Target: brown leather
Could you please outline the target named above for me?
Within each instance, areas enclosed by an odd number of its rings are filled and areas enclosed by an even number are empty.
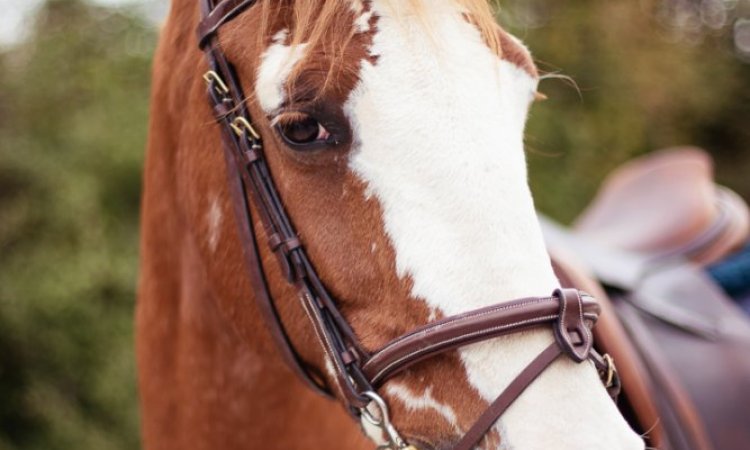
[[[559,318],[554,329],[556,338],[560,347],[576,362],[582,362],[587,360],[592,349],[593,341],[591,332],[585,321],[583,302],[579,291],[571,289],[560,290],[560,305]]]
[[[629,162],[609,175],[595,199],[576,221],[574,228],[589,239],[606,246],[653,256],[671,257],[675,255],[684,255],[696,262],[707,264],[716,261],[745,242],[750,231],[750,217],[747,206],[731,192],[715,187],[711,159],[702,149],[688,147],[662,150]]]
[[[558,341],[551,344],[520,372],[498,397],[486,410],[453,448],[453,450],[470,450],[476,446],[487,432],[492,428],[495,423],[513,403],[557,358],[566,353],[567,344],[563,345]],[[597,369],[601,371],[609,368],[606,363],[596,352],[591,349],[591,341],[586,342],[579,337],[572,337],[571,346],[581,351],[585,349],[591,352],[591,359]],[[580,298],[576,290],[568,290],[561,297],[560,307],[566,304],[564,298],[580,305]],[[609,392],[614,399],[620,394],[619,377],[614,382],[615,390]]]
[[[747,204],[738,194],[724,187],[717,186],[716,195],[716,201],[719,217],[713,226],[716,232],[707,231],[702,234],[703,241],[697,240],[693,242],[692,246],[685,247],[690,258],[693,262],[703,265],[708,265],[721,260],[740,247],[750,238],[750,215]],[[715,232],[715,237],[711,236]]]
[[[206,74],[209,98],[222,134],[234,207],[239,226],[249,273],[260,309],[271,334],[287,362],[303,381],[320,392],[331,396],[331,391],[322,382],[322,378],[302,361],[292,346],[268,289],[263,265],[258,251],[252,217],[257,214],[268,238],[267,244],[276,256],[289,282],[297,289],[300,303],[310,321],[321,348],[330,364],[343,402],[352,415],[357,416],[367,407],[377,384],[421,359],[455,349],[468,344],[536,326],[550,326],[556,329],[557,340],[514,380],[482,417],[462,445],[471,446],[498,417],[559,354],[566,354],[578,363],[591,359],[599,371],[612,373],[613,367],[593,349],[590,329],[598,318],[599,308],[592,299],[574,290],[558,290],[550,297],[525,299],[470,312],[431,324],[397,339],[372,356],[364,349],[311,264],[284,208],[265,160],[261,138],[253,129],[240,84],[232,66],[221,50],[217,37],[220,26],[254,4],[251,0],[226,0],[218,5],[212,0],[201,0],[203,19],[198,27],[199,45],[204,51],[211,71]],[[616,395],[619,388],[619,379],[615,376],[608,387]]]
[[[257,0],[224,0],[215,5],[204,2],[203,14],[204,15],[197,28],[197,32],[199,47],[203,48],[222,25],[230,20],[254,4]]]
[[[670,450],[671,448],[664,434],[659,412],[654,399],[654,383],[639,352],[625,330],[608,295],[601,286],[577,259],[575,254],[567,252],[564,248],[552,247],[550,251],[556,274],[564,287],[582,289],[595,295],[602,311],[595,329],[593,330],[597,348],[603,352],[612,356],[622,379],[622,391],[619,404],[632,426],[643,435],[650,447],[662,450]]]
[[[549,326],[555,323],[563,323],[559,319],[567,302],[555,296],[543,298],[526,298],[473,311],[457,316],[446,318],[417,329],[391,342],[375,353],[363,366],[364,373],[376,387],[385,379],[393,376],[417,362],[443,352],[455,349],[472,343],[522,331],[532,327]],[[589,335],[588,327],[593,325],[599,316],[600,308],[596,300],[587,295],[581,295],[580,300],[580,315],[576,311],[573,321],[578,321],[579,317],[587,321],[588,326],[582,322],[581,325]],[[578,291],[568,290],[559,293],[566,299],[579,298]],[[586,360],[588,356],[587,352],[580,361]]]
[[[648,434],[653,438],[658,430],[660,442],[651,441],[656,448],[674,450],[745,449],[750,438],[750,320],[707,276],[700,268],[687,262],[684,258],[703,264],[721,258],[748,238],[748,209],[744,201],[731,191],[713,185],[708,157],[697,149],[668,151],[638,161],[615,174],[578,224],[579,228],[571,232],[542,221],[546,236],[554,247],[568,247],[568,251],[583,259],[602,280],[617,288],[612,290],[617,316],[602,293],[587,283],[565,283],[596,294],[602,303],[603,314],[595,331],[599,347],[614,355],[624,378],[624,399],[636,414],[629,419],[646,431],[653,418],[653,406],[658,413],[658,427]],[[655,233],[644,240],[637,236],[628,237],[618,233],[643,233],[649,225],[666,234]],[[707,220],[697,221],[683,215],[686,211],[701,212],[700,205],[714,207],[705,209]],[[704,202],[688,200],[680,188],[706,193]],[[646,226],[629,231],[625,228],[642,217]],[[674,227],[678,238],[666,245],[670,226]],[[641,376],[641,386],[634,391],[634,374]],[[656,246],[634,245],[648,240],[662,243]],[[618,219],[623,223],[620,229],[611,224]],[[621,210],[615,211],[617,201],[622,201]],[[628,331],[627,339],[622,336],[623,326]],[[625,198],[640,189],[641,194]],[[622,347],[629,348],[621,357]]]
[[[603,301],[602,307],[604,312],[596,330],[598,345],[612,355],[619,354],[624,343],[637,349],[637,358],[617,357],[618,368],[623,374],[625,399],[633,405],[636,415],[632,420],[648,430],[651,413],[636,404],[646,399],[652,401],[658,412],[658,425],[663,434],[661,444],[653,446],[662,449],[682,450],[711,449],[734,450],[744,449],[750,440],[750,362],[750,322],[742,311],[721,292],[699,268],[677,261],[658,267],[652,267],[630,291],[614,290],[617,318],[629,333],[626,339],[616,335],[608,338],[613,316]],[[630,365],[639,366],[637,373],[646,379],[646,390],[632,391],[634,378]],[[600,293],[597,298],[606,298]]]
[[[683,448],[734,450],[746,449],[750,439],[750,320],[708,277],[701,269],[688,265],[676,265],[666,267],[646,278],[639,289],[620,299],[617,304],[624,322],[647,361],[650,369],[659,382],[661,398],[656,398],[667,405],[664,410],[672,410],[679,426],[692,445]],[[696,325],[685,327],[685,316],[692,318]]]
[[[260,256],[252,227],[253,222],[250,206],[246,203],[245,192],[246,188],[241,175],[238,171],[231,148],[234,144],[223,136],[224,142],[224,151],[228,177],[229,189],[241,239],[244,244],[242,248],[246,263],[247,272],[251,283],[255,288],[256,296],[259,296],[257,303],[265,319],[264,321],[277,344],[284,360],[291,369],[312,388],[323,393],[320,382],[306,375],[310,371],[304,368],[304,364],[291,349],[291,343],[283,327],[277,326],[280,322],[266,284],[265,276],[260,269]]]
[[[508,408],[544,370],[564,352],[559,345],[553,343],[534,359],[510,384],[506,389],[485,411],[459,442],[454,446],[453,450],[472,450]]]
[[[657,388],[652,394],[660,408],[660,420],[664,429],[668,433],[671,444],[669,448],[685,450],[709,450],[713,448],[710,443],[705,428],[698,415],[695,407],[671,368],[664,362],[667,360],[662,349],[653,343],[647,343],[648,329],[644,327],[636,311],[625,304],[621,304],[619,310],[620,316],[630,330],[632,338],[642,350],[642,356],[648,366],[651,377],[655,380]]]
[[[239,143],[226,133],[221,133],[227,172],[227,177],[230,189],[231,200],[237,221],[240,238],[243,243],[243,253],[246,262],[245,266],[251,282],[255,289],[257,304],[265,319],[264,321],[277,344],[287,365],[312,388],[322,393],[324,389],[318,381],[319,377],[305,375],[310,373],[298,356],[292,351],[289,338],[279,321],[277,311],[271,299],[266,283],[266,278],[259,264],[261,260],[252,226],[252,212],[246,196],[247,189],[246,182],[240,169],[241,163],[239,155],[247,152]],[[229,112],[233,107],[229,101],[212,101],[217,120],[228,124],[231,119]],[[212,54],[215,70],[231,73],[232,69],[221,53],[213,51]],[[231,92],[241,92],[239,84],[234,76],[228,76],[224,80]],[[210,1],[201,2],[204,13],[210,10]],[[210,89],[209,95],[213,98],[220,94],[216,89]],[[233,105],[241,105],[240,109],[245,107],[235,97]]]

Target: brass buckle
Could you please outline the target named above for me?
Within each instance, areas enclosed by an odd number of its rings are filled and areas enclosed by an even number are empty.
[[[228,95],[230,91],[226,84],[219,74],[212,70],[208,70],[203,76],[203,78],[209,86],[215,89],[218,94],[223,95]]]
[[[606,388],[609,388],[613,386],[613,384],[616,372],[616,367],[613,358],[608,354],[603,354],[603,358],[607,366],[606,373],[606,377],[604,383]]]
[[[257,141],[261,139],[260,135],[257,132],[249,122],[244,117],[240,116],[235,118],[230,125],[233,130],[237,135],[241,137],[247,132],[251,137]]]

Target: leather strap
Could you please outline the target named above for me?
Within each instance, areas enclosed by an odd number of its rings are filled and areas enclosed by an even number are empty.
[[[197,29],[197,33],[199,46],[202,50],[209,42],[211,37],[216,34],[218,30],[221,26],[235,17],[254,4],[258,0],[224,0],[214,7],[208,5],[208,12],[204,11],[204,16],[199,23]],[[207,4],[205,0],[203,4]]]
[[[513,403],[550,365],[554,361],[564,352],[557,343],[552,343],[529,364],[510,384],[486,410],[452,450],[471,450],[478,445],[481,440],[503,414]]]
[[[561,308],[560,295],[578,298],[578,291],[566,290],[544,298],[533,297],[500,304],[444,319],[419,328],[391,342],[375,353],[363,366],[363,370],[374,386],[380,385],[382,381],[393,376],[419,361],[430,358],[438,354],[474,343],[544,325],[550,326],[559,321]],[[592,325],[597,320],[600,310],[598,303],[588,295],[582,295],[581,300],[581,316]]]
[[[307,385],[317,392],[329,397],[333,396],[330,389],[322,382],[323,378],[304,362],[294,350],[289,337],[281,321],[267,286],[267,282],[255,236],[256,232],[253,227],[252,213],[248,195],[255,199],[256,209],[268,235],[272,235],[270,224],[272,221],[267,208],[262,206],[267,202],[257,191],[255,182],[249,170],[257,159],[260,149],[259,144],[245,138],[239,139],[232,127],[233,121],[238,117],[249,117],[244,100],[243,91],[233,68],[219,48],[215,32],[208,36],[209,45],[204,47],[210,68],[221,80],[211,80],[208,92],[210,101],[221,130],[231,198],[246,262],[245,266],[254,292],[257,306],[271,335],[280,351],[283,359],[293,372]],[[223,10],[234,10],[228,7],[230,0],[221,3],[214,10],[212,0],[201,0],[201,8],[206,15],[217,11],[224,5]],[[232,2],[236,7],[238,2]]]
[[[262,259],[256,242],[251,207],[247,199],[247,181],[243,179],[236,156],[246,150],[241,147],[237,148],[237,142],[226,132],[227,127],[222,127],[222,137],[230,194],[240,237],[244,257],[246,262],[245,266],[255,295],[257,305],[264,319],[264,322],[277,345],[286,364],[311,388],[324,395],[328,395],[329,390],[323,384],[320,377],[312,374],[309,368],[292,349],[291,341],[282,324],[268,289],[266,277],[261,264]],[[229,117],[225,116],[217,120],[227,122]]]
[[[588,357],[593,345],[593,340],[591,332],[585,322],[583,302],[580,294],[577,290],[565,289],[561,289],[555,292],[559,299],[559,308],[560,306],[559,318],[554,328],[557,341],[560,347],[575,361],[579,363],[585,361]]]

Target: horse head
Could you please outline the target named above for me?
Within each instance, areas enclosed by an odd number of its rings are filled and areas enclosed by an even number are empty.
[[[538,72],[524,44],[495,24],[488,5],[480,0],[350,0],[260,1],[223,27],[217,42],[235,68],[255,130],[263,137],[263,152],[283,205],[314,268],[364,348],[372,352],[401,335],[439,319],[517,298],[548,294],[559,288],[539,227],[528,182],[523,143],[525,120],[537,93]],[[379,393],[389,406],[391,419],[406,441],[432,449],[451,448],[520,371],[554,339],[552,330],[538,329],[477,343],[416,363],[384,383]],[[184,113],[184,124],[173,126],[180,149],[176,161],[184,220],[196,242],[196,257],[200,260],[222,316],[268,359],[277,352],[262,329],[262,320],[248,299],[255,294],[242,269],[242,242],[237,233],[220,148],[222,144],[208,108],[192,99]],[[483,449],[642,449],[644,444],[630,428],[606,393],[592,364],[560,359],[553,363],[507,411],[480,443]],[[282,322],[300,359],[316,371],[336,396],[344,396],[329,358],[322,349],[293,289],[265,243],[269,238],[256,214],[254,227],[269,287]],[[185,85],[188,98],[206,100],[198,75],[206,70],[196,61],[195,76]],[[174,89],[164,100],[180,106],[180,94]],[[365,427],[371,438],[379,443],[383,438],[379,430]]]

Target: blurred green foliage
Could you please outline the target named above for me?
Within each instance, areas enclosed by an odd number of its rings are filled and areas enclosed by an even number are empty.
[[[76,1],[50,1],[41,11],[29,41],[0,56],[0,333],[0,449],[86,449],[97,450],[137,448],[138,443],[132,326],[132,316],[135,294],[140,176],[147,119],[150,59],[156,33],[138,19]]]
[[[150,58],[156,41],[155,31],[141,20],[125,12],[91,6],[76,0],[47,1],[27,42],[0,54],[0,327],[0,450],[47,449],[113,450],[139,447],[132,327],[137,268],[137,234],[141,168],[147,121]],[[629,158],[663,146],[692,143],[707,147],[716,155],[720,179],[750,198],[750,66],[734,57],[726,32],[717,31],[689,44],[674,40],[654,18],[656,0],[633,2],[534,0],[507,0],[502,21],[527,42],[545,72],[560,72],[574,78],[581,93],[562,80],[545,80],[540,87],[551,99],[534,107],[528,137],[532,184],[541,210],[567,222],[585,205],[606,173]],[[518,18],[536,7],[546,19],[530,26]]]
[[[732,27],[707,32],[688,42],[657,20],[659,8],[665,0],[648,0],[615,2],[594,0],[559,1],[551,0],[514,0],[505,2],[504,21],[531,48],[542,72],[569,75],[577,86],[559,79],[544,80],[539,87],[550,99],[533,107],[527,135],[531,181],[538,207],[559,220],[571,221],[590,200],[604,176],[619,165],[635,156],[660,148],[679,145],[697,145],[709,150],[716,159],[718,180],[750,199],[750,64],[741,62],[735,54],[731,41]],[[739,1],[736,7],[737,12],[750,13],[750,2]],[[533,27],[524,26],[523,17],[542,17]]]

